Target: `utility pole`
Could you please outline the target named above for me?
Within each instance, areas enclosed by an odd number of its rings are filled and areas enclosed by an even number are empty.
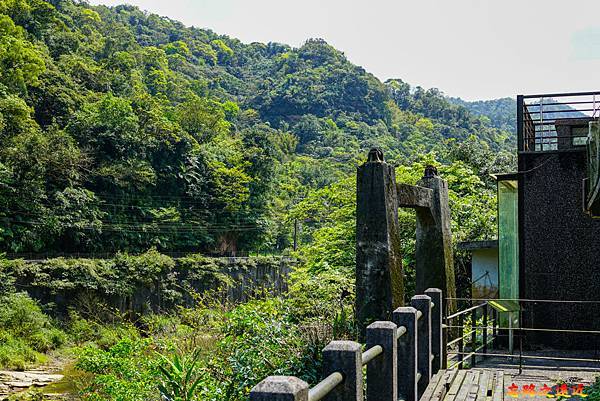
[[[294,226],[293,245],[293,250],[296,251],[297,251],[297,247],[298,243],[297,244],[298,226],[298,220],[296,219],[294,219]]]

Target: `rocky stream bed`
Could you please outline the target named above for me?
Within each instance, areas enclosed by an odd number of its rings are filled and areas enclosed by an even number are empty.
[[[0,370],[0,401],[7,400],[10,395],[32,388],[42,388],[62,380],[64,376],[51,368],[40,368],[23,371],[16,371]],[[51,399],[63,399],[65,394],[45,392],[44,398]]]

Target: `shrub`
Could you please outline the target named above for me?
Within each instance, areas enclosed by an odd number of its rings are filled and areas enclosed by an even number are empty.
[[[42,328],[50,326],[49,318],[42,312],[38,304],[25,293],[15,293],[2,297],[0,307],[0,327],[9,330],[17,337],[29,338],[33,335],[39,333]]]
[[[40,353],[56,349],[66,342],[66,334],[54,326],[49,317],[44,314],[38,304],[25,293],[11,293],[0,298],[0,366],[16,369],[25,369],[28,363],[40,363],[47,359]]]
[[[92,374],[87,380],[80,384],[82,400],[90,401],[105,400],[111,400],[130,401],[159,399],[156,384],[157,361],[150,349],[151,341],[134,335],[121,338],[116,344],[105,350],[98,348],[93,345],[88,345],[80,349],[76,368]]]
[[[288,300],[277,298],[254,300],[234,306],[200,298],[196,308],[180,308],[178,315],[149,315],[140,321],[138,327],[123,323],[113,326],[99,325],[96,330],[111,330],[101,336],[119,339],[112,346],[102,346],[96,337],[79,349],[77,368],[90,375],[80,388],[84,401],[111,400],[155,399],[162,393],[163,399],[217,401],[240,401],[246,399],[251,388],[268,375],[295,375],[313,383],[317,380],[320,370],[319,360],[322,348],[330,337],[311,337],[298,324]],[[76,321],[80,331],[88,333],[90,323]]]
[[[69,324],[69,333],[71,340],[78,345],[82,345],[83,343],[96,340],[98,337],[98,324],[89,320],[81,318],[77,312],[71,311],[70,315]]]
[[[7,401],[44,401],[46,398],[43,393],[40,389],[33,388],[23,392],[16,393],[8,397]]]
[[[202,388],[201,399],[214,400],[224,399],[219,394],[225,394],[232,400],[244,400],[253,386],[268,375],[292,375],[314,383],[318,373],[318,359],[322,343],[315,348],[314,344],[306,337],[295,320],[287,300],[279,298],[270,298],[262,300],[254,300],[238,306],[226,314],[220,330],[222,337],[218,345],[218,356],[213,357],[208,364],[213,366],[212,377],[207,383],[217,383],[216,385]]]
[[[23,339],[17,338],[5,331],[0,331],[0,366],[10,369],[19,370],[25,370],[28,364],[33,363],[45,362],[45,357],[41,354],[37,352]]]
[[[35,350],[39,352],[47,352],[60,347],[67,342],[67,338],[66,334],[62,330],[52,327],[48,328],[45,328],[31,335],[30,341]]]

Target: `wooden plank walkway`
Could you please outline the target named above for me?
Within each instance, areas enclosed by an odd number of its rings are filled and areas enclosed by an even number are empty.
[[[451,370],[441,370],[433,376],[427,388],[421,397],[419,401],[504,401],[504,372],[500,370],[486,369],[461,370],[453,369]]]

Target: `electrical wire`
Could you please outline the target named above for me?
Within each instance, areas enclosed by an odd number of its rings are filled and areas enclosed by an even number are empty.
[[[221,232],[225,231],[230,232],[259,231],[265,228],[262,226],[238,226],[234,225],[228,226],[211,226],[191,225],[183,226],[175,224],[171,225],[158,225],[150,223],[124,224],[114,223],[101,221],[102,225],[96,226],[92,224],[76,227],[76,229],[86,231],[113,231],[135,233],[171,233],[175,232],[182,233],[213,232]],[[0,218],[0,221],[12,221],[12,223],[43,227],[48,225],[39,221],[14,220],[12,219]]]
[[[579,303],[600,304],[600,300],[562,300],[540,299],[526,299],[504,298],[491,299],[477,298],[469,298],[451,297],[447,297],[446,300],[476,301],[486,302],[493,301],[503,301],[526,302],[553,303]]]

